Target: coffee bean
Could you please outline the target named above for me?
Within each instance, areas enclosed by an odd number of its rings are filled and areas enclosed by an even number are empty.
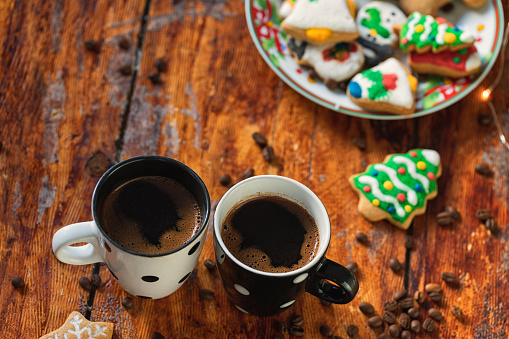
[[[396,324],[392,324],[389,328],[389,332],[391,336],[391,337],[395,338],[399,338],[401,332],[401,328],[400,326]]]
[[[440,212],[437,216],[437,223],[440,225],[448,225],[453,223],[453,221],[452,214],[448,212]]]
[[[403,290],[400,290],[395,293],[394,292],[393,299],[397,301],[401,299],[407,295],[407,290],[405,289],[401,289]]]
[[[284,334],[288,334],[288,327],[286,323],[286,322],[281,321],[279,322],[278,323],[278,329],[279,333]]]
[[[90,290],[92,285],[90,279],[87,277],[81,277],[79,280],[79,284],[82,288],[86,290]]]
[[[383,304],[383,306],[384,310],[388,311],[393,312],[398,309],[398,305],[397,301],[393,300],[390,300]]]
[[[485,176],[491,176],[493,175],[493,171],[491,169],[488,165],[483,163],[484,164],[479,164],[475,165],[475,171],[479,174]]]
[[[383,333],[379,335],[378,338],[379,339],[390,339],[389,335],[385,333]]]
[[[451,309],[451,312],[453,316],[459,319],[461,319],[463,317],[463,313],[460,307],[456,305],[453,305]]]
[[[401,313],[399,317],[399,323],[403,329],[409,329],[410,327],[411,319],[409,315],[405,313]]]
[[[439,284],[433,283],[429,283],[425,285],[425,290],[427,293],[436,292],[440,292],[441,290],[441,286]]]
[[[419,317],[420,311],[418,308],[414,307],[411,307],[407,312],[408,315],[413,319],[417,319]]]
[[[437,302],[439,302],[441,299],[441,293],[439,292],[431,292],[430,294],[429,292],[429,297],[432,301]]]
[[[216,267],[216,262],[210,259],[206,259],[204,262],[204,265],[207,269],[212,270]]]
[[[90,51],[95,53],[99,53],[100,51],[100,43],[94,40],[86,40],[84,43],[85,48]]]
[[[339,84],[338,82],[330,78],[325,78],[323,82],[326,87],[330,90],[332,91],[338,88]]]
[[[274,154],[274,150],[272,146],[267,146],[263,148],[262,153],[264,159],[269,163],[273,161],[275,156]]]
[[[423,329],[429,332],[433,331],[435,327],[435,323],[432,319],[428,318],[424,320],[423,325]]]
[[[410,327],[411,331],[415,333],[419,333],[421,328],[420,322],[417,320],[412,320]]]
[[[355,325],[349,325],[347,328],[347,333],[349,337],[356,337],[359,333],[359,328]]]
[[[357,138],[353,138],[352,141],[354,145],[355,146],[359,149],[361,150],[365,150],[367,145],[366,140],[364,138],[356,137]]]
[[[207,289],[201,289],[199,292],[199,296],[201,299],[210,300],[214,299],[215,295],[216,294],[212,291]]]
[[[296,326],[292,326],[289,331],[290,335],[292,335],[298,337],[304,336],[304,329],[302,327]]]
[[[97,287],[99,287],[101,283],[101,278],[99,274],[93,274],[91,280],[91,284]]]
[[[368,242],[368,238],[367,235],[361,232],[358,232],[355,236],[358,242],[364,244],[366,244]]]
[[[120,48],[124,50],[128,50],[130,46],[130,42],[125,36],[121,36],[118,41],[118,45]]]
[[[127,76],[131,75],[132,73],[132,66],[129,64],[127,64],[118,69],[120,70],[119,71],[122,75]]]
[[[158,85],[162,83],[162,79],[159,73],[152,73],[148,75],[149,80],[155,85]]]
[[[396,318],[395,314],[390,311],[385,311],[382,315],[383,320],[387,323],[390,324],[394,324],[396,322]]]
[[[126,297],[122,299],[122,302],[121,302],[124,308],[129,309],[133,307],[134,306],[134,302],[133,298],[130,297]]]
[[[102,176],[107,169],[111,166],[111,162],[107,156],[101,151],[97,151],[88,159],[85,165],[85,172],[93,177],[98,177]]]
[[[443,272],[441,276],[442,280],[446,282],[447,283],[453,284],[457,282],[456,275],[452,273],[447,272]]]
[[[411,339],[412,336],[410,331],[406,330],[402,331],[400,338],[403,339]]]
[[[319,299],[322,305],[328,307],[329,307],[333,304],[331,302],[321,299]]]
[[[159,72],[166,72],[167,70],[167,63],[164,59],[160,58],[158,58],[154,61],[154,65],[158,71]]]
[[[445,212],[451,213],[450,214],[453,219],[457,219],[460,218],[461,215],[460,214],[456,208],[452,206],[446,206],[445,208]]]
[[[476,216],[479,220],[484,221],[491,217],[491,212],[489,210],[485,209],[480,209],[476,211]]]
[[[346,266],[347,269],[352,273],[356,273],[358,270],[358,264],[354,262],[350,263],[349,262]]]
[[[487,229],[494,235],[496,235],[498,232],[498,226],[496,221],[493,217],[489,217],[491,218],[486,219],[485,224],[486,229]]]
[[[265,137],[261,134],[257,132],[256,132],[252,134],[252,137],[257,144],[262,148],[264,148],[266,145],[267,147],[267,141]]]
[[[487,126],[491,124],[492,122],[493,121],[491,116],[486,114],[479,114],[477,118],[478,123],[483,126]]]
[[[412,297],[408,297],[399,301],[398,303],[401,308],[405,310],[414,307],[416,302],[415,301]]]
[[[243,180],[251,177],[254,175],[254,169],[251,168],[247,170],[242,173],[242,178]]]
[[[382,326],[383,324],[383,319],[378,316],[374,316],[368,319],[368,326],[372,328],[376,328]]]
[[[320,332],[323,336],[327,337],[331,337],[333,335],[333,331],[331,327],[325,324],[324,324],[320,326]]]
[[[11,281],[12,286],[15,288],[22,288],[24,286],[24,282],[23,278],[19,277],[14,277]]]
[[[165,339],[165,337],[161,334],[157,332],[153,332],[151,336],[151,339]]]
[[[404,239],[404,243],[406,248],[408,249],[412,249],[414,245],[414,240],[412,236],[408,235],[406,235]]]
[[[339,336],[334,336],[334,339],[343,339],[343,337]]]
[[[417,303],[422,304],[425,298],[425,294],[424,293],[420,291],[416,291],[414,295],[414,301],[415,299]]]
[[[402,268],[402,265],[397,258],[391,258],[389,262],[389,266],[395,273],[399,272]]]
[[[361,312],[367,315],[370,315],[374,313],[374,308],[370,303],[362,302],[359,305],[359,310],[360,308]]]
[[[292,314],[291,321],[292,325],[297,326],[301,326],[303,323],[303,317],[300,315],[294,314],[293,316]]]
[[[228,186],[231,182],[231,176],[228,174],[222,174],[219,179],[220,183],[224,186]]]
[[[443,317],[442,313],[438,310],[434,308],[432,308],[428,310],[428,315],[433,319],[438,321],[442,319]]]

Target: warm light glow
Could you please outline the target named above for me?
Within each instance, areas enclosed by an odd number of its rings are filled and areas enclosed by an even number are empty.
[[[482,94],[482,99],[486,101],[487,100],[488,100],[491,94],[491,90],[487,89],[483,91]]]

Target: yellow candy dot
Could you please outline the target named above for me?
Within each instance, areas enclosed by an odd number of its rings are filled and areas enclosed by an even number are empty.
[[[404,208],[407,213],[411,212],[412,211],[412,207],[409,205],[405,205],[405,207]]]
[[[444,36],[444,41],[449,44],[451,44],[455,42],[456,40],[456,36],[454,34],[450,33],[445,33]]]
[[[410,88],[413,93],[415,93],[417,89],[418,83],[418,82],[417,78],[411,75],[408,75],[408,79]]]
[[[424,28],[422,24],[419,24],[415,26],[415,32],[420,33],[424,30]]]
[[[306,30],[306,36],[313,40],[318,41],[324,41],[331,37],[332,35],[332,31],[331,29],[323,28],[310,28]]]
[[[316,80],[314,78],[310,77],[308,77],[308,81],[311,83],[316,83]]]
[[[445,80],[444,78],[444,83],[445,85],[449,85],[452,84],[452,80],[448,78],[446,78]]]
[[[272,21],[268,21],[267,24],[268,27],[271,28],[275,25],[274,24]]]
[[[422,161],[419,161],[417,164],[417,168],[420,170],[425,170],[426,168],[426,163]]]
[[[377,32],[375,29],[370,29],[369,34],[374,37],[377,36],[378,33]]]
[[[383,184],[384,188],[387,190],[391,190],[393,189],[393,185],[392,182],[388,181],[385,181]]]
[[[482,31],[484,29],[484,25],[482,24],[480,24],[477,28],[478,31]]]
[[[380,201],[378,199],[374,199],[372,202],[373,205],[378,207],[380,205]]]

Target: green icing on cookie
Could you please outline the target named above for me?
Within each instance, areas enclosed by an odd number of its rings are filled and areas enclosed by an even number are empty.
[[[375,8],[368,8],[370,9],[366,9],[366,13],[368,13],[370,17],[370,19],[365,18],[361,21],[361,25],[366,27],[370,29],[374,29],[379,35],[386,39],[390,37],[390,33],[386,28],[381,25],[381,21],[382,22],[379,10]]]
[[[372,84],[368,89],[368,98],[371,100],[376,100],[384,98],[388,96],[388,92],[383,83],[383,74],[379,71],[374,71],[371,69],[362,72],[361,75],[366,78],[370,80]]]
[[[356,188],[375,206],[390,214],[391,218],[403,224],[415,210],[425,207],[426,202],[426,198],[437,190],[437,177],[440,165],[440,156],[436,151],[432,150],[415,149],[404,154],[394,154],[385,163],[374,164],[370,165],[365,172],[358,174],[353,177],[353,181]]]

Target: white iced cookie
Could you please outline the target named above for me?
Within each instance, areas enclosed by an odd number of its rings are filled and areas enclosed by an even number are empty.
[[[366,4],[359,9],[356,20],[360,38],[370,41],[379,45],[387,45],[396,46],[399,39],[399,36],[394,32],[393,25],[401,25],[406,22],[407,17],[398,7],[390,3],[379,1],[373,1]]]
[[[281,18],[285,18],[289,15],[293,8],[296,0],[284,0],[280,7],[278,11],[278,13]]]

